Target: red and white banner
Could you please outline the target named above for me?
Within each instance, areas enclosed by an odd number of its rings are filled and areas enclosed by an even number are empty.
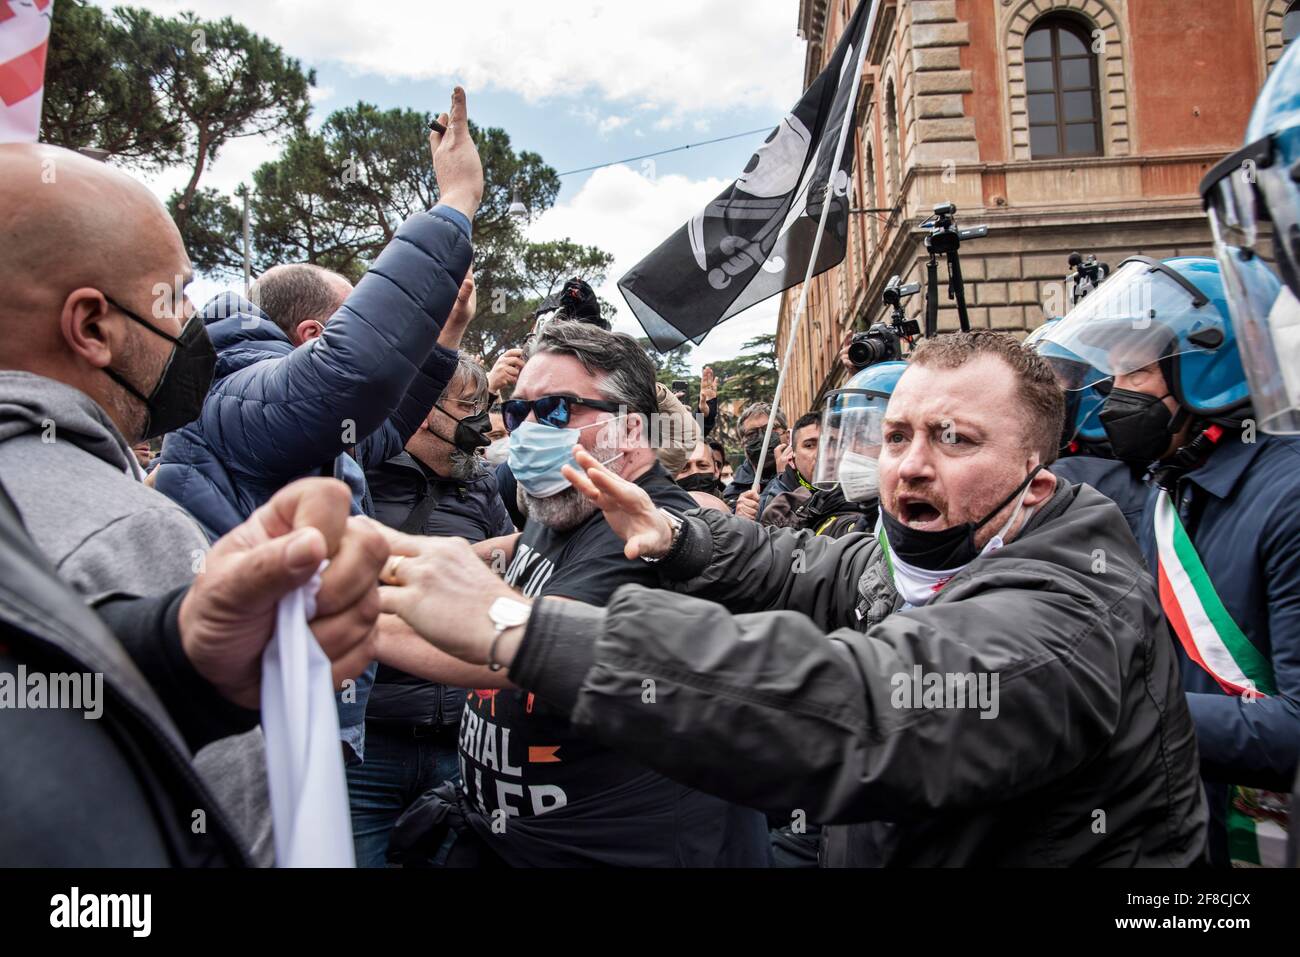
[[[39,134],[46,56],[53,10],[53,0],[0,0],[0,142],[35,142]]]

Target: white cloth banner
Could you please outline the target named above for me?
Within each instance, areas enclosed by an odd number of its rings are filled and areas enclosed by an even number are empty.
[[[265,743],[277,867],[356,867],[346,783],[330,663],[308,626],[321,580],[319,572],[312,580],[282,599],[277,610],[276,630],[265,651],[262,664],[261,711]]]
[[[54,0],[0,0],[0,142],[36,142],[39,134],[45,65]]]

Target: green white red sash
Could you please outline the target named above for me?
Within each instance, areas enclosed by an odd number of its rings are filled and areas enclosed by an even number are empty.
[[[1268,696],[1276,693],[1273,671],[1268,661],[1240,630],[1223,605],[1183,526],[1171,497],[1167,491],[1161,490],[1156,504],[1154,524],[1158,556],[1158,583],[1160,600],[1170,624],[1188,656],[1213,677],[1226,692],[1233,695]]]
[[[1171,495],[1163,489],[1157,498],[1154,520],[1158,562],[1157,575],[1159,594],[1164,613],[1188,657],[1210,675],[1228,694],[1253,699],[1277,693],[1272,664],[1247,638],[1227,612],[1182,523]],[[1284,866],[1288,822],[1286,812],[1287,796],[1236,785],[1230,788],[1226,817],[1230,857],[1235,865]]]

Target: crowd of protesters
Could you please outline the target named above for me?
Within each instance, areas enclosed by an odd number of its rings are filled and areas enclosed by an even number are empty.
[[[484,176],[460,88],[429,138],[439,204],[409,217],[358,284],[316,265],[285,263],[203,306],[169,294],[192,278],[188,255],[166,209],[131,176],[71,152],[41,145],[0,145],[0,565],[0,673],[97,673],[107,688],[101,720],[47,708],[0,709],[2,861],[45,865],[275,865],[265,746],[259,724],[260,665],[280,601],[324,567],[310,628],[331,664],[358,867],[1056,865],[1282,864],[1300,748],[1300,439],[1256,428],[1264,379],[1234,330],[1253,317],[1298,322],[1296,249],[1278,252],[1281,281],[1235,239],[1217,180],[1206,182],[1220,259],[1131,260],[1074,309],[1030,339],[983,330],[919,340],[904,360],[856,367],[813,409],[786,410],[755,394],[740,405],[733,449],[723,445],[717,378],[706,368],[696,395],[664,386],[643,346],[612,329],[589,285],[576,278],[538,308],[524,342],[486,367],[459,347],[477,308],[472,232]],[[1300,55],[1292,49],[1267,87],[1247,141],[1292,142],[1269,99],[1300,92]],[[1271,192],[1273,222],[1294,222],[1300,199]],[[1123,311],[1130,300],[1156,305],[1139,317]],[[36,186],[54,163],[58,188]]]

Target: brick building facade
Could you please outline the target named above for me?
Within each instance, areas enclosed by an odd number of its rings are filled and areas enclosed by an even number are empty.
[[[1289,0],[800,0],[799,28],[807,43],[805,85],[818,75],[858,2],[875,3],[858,106],[853,207],[890,211],[852,215],[845,263],[813,279],[782,404],[793,416],[816,406],[821,395],[845,379],[836,357],[843,335],[882,319],[881,292],[893,274],[924,285],[926,254],[920,225],[937,202],[955,202],[960,226],[989,225],[988,237],[963,243],[961,251],[972,327],[1029,331],[1062,308],[1068,255],[1088,251],[1114,266],[1128,255],[1210,254],[1210,236],[1196,189],[1201,177],[1218,159],[1240,146],[1251,107],[1268,71],[1300,24],[1300,3]],[[800,286],[784,293],[777,332],[778,355],[783,355]],[[957,328],[956,311],[947,300],[947,267],[940,261],[940,330]],[[909,300],[908,314],[920,318],[924,294]]]

